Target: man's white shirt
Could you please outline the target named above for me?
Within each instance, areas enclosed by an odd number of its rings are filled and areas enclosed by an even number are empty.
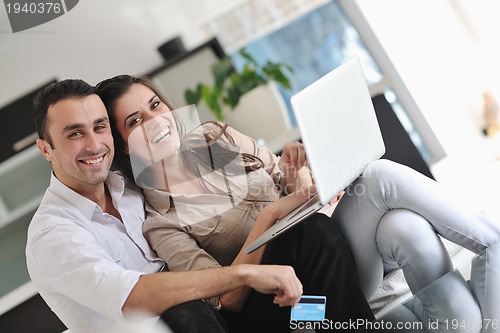
[[[142,234],[142,227],[145,216],[142,195],[137,191],[126,187],[123,178],[111,172],[106,182],[115,207],[121,215],[123,223],[113,216],[103,212],[97,204],[65,186],[52,173],[50,185],[29,227],[26,254],[29,274],[39,293],[72,333],[85,332],[99,332],[108,330],[115,325],[122,325],[127,322],[121,310],[126,299],[141,275],[161,271],[164,267],[164,262],[151,250]]]

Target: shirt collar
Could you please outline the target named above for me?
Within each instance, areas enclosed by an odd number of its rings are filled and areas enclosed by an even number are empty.
[[[173,195],[171,193],[154,189],[143,189],[143,193],[146,200],[149,205],[157,212],[162,215],[166,213],[170,208],[170,199]]]
[[[97,210],[101,209],[96,203],[81,195],[64,184],[55,176],[53,172],[51,174],[50,187],[51,191],[70,204],[75,207],[90,220]],[[111,195],[113,202],[118,202],[123,194],[125,185],[122,177],[111,171],[105,183]]]

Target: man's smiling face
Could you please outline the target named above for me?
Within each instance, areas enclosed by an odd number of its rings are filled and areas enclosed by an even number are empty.
[[[102,184],[107,179],[114,154],[113,140],[106,109],[99,97],[94,94],[83,97],[63,99],[48,108],[46,127],[52,146],[47,141],[39,139],[38,145],[45,158],[50,161],[56,177],[63,183],[77,192],[87,191],[93,186]]]

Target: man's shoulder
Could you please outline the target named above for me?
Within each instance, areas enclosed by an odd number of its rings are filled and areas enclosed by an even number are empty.
[[[40,226],[42,225],[47,226],[51,224],[60,224],[75,223],[86,218],[86,214],[81,209],[65,199],[66,198],[55,193],[51,192],[49,188],[44,195],[38,208],[35,212],[30,223],[30,228],[34,226]]]
[[[57,225],[72,224],[79,225],[83,225],[82,221],[90,220],[95,209],[96,204],[80,195],[62,183],[52,176],[51,182],[43,196],[39,205],[32,218],[29,229],[36,229],[40,230]]]

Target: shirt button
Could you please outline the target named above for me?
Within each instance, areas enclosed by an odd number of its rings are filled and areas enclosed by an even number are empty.
[[[214,225],[211,221],[208,225],[209,228],[213,228]]]

